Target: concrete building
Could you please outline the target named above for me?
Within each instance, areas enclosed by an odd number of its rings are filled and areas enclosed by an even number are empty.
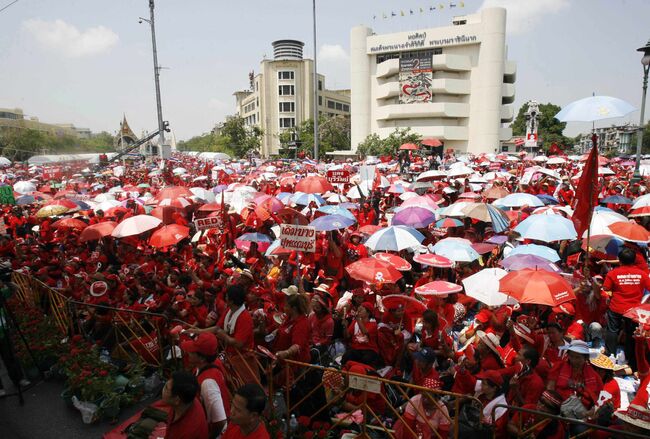
[[[451,26],[380,35],[375,34],[370,28],[363,26],[354,27],[351,31],[351,68],[352,150],[372,132],[384,138],[397,128],[410,127],[424,138],[434,138],[444,141],[445,148],[476,153],[501,151],[500,142],[512,138],[511,130],[502,125],[511,121],[514,115],[511,105],[515,96],[516,67],[514,62],[507,61],[506,34],[506,11],[502,8],[489,8],[473,15],[455,17]]]
[[[598,138],[598,147],[601,154],[636,154],[636,143],[632,144],[632,138],[634,134],[638,133],[638,125],[629,123],[622,125],[613,125],[609,127],[596,128],[595,132]],[[577,137],[577,142],[574,148],[581,153],[588,153],[592,147],[592,131],[581,134]]]
[[[53,124],[41,122],[37,117],[31,116],[26,118],[22,109],[18,108],[10,109],[0,108],[0,130],[15,129],[30,129],[46,133],[57,136],[68,136],[80,138],[90,138],[92,134],[89,128],[80,128],[76,127],[72,124]]]
[[[250,90],[235,92],[236,104],[236,114],[244,118],[247,125],[260,127],[264,133],[260,153],[264,157],[277,154],[281,146],[279,136],[282,132],[290,129],[313,117],[313,60],[303,58],[303,42],[292,40],[280,40],[272,43],[274,54],[273,59],[265,59],[261,62],[259,74],[249,74]],[[325,76],[318,74],[318,114],[350,116],[350,90],[328,90],[325,86]]]

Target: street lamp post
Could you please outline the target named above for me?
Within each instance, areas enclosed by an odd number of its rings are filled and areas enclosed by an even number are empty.
[[[642,97],[640,113],[640,120],[637,138],[636,160],[634,174],[632,180],[636,182],[640,181],[641,177],[639,172],[644,128],[644,116],[646,99],[646,95],[648,84],[648,76],[650,68],[650,39],[646,44],[646,45],[638,49],[639,52],[643,52],[643,56],[641,62],[643,69]]]
[[[159,79],[160,68],[158,65],[155,31],[154,8],[155,10],[154,0],[149,0],[150,15],[150,19],[139,17],[140,22],[144,21],[150,24],[152,42],[152,46],[154,70],[154,76],[156,96],[159,137],[159,154],[161,159],[164,157],[163,152],[163,146],[165,141],[164,136],[164,125],[162,113],[160,86]]]
[[[314,160],[318,161],[319,155],[319,129],[318,94],[317,60],[317,44],[316,21],[316,0],[313,0],[313,37],[314,57],[313,70],[314,68],[313,77],[313,85],[314,91],[313,96],[314,130],[313,137],[314,135]]]

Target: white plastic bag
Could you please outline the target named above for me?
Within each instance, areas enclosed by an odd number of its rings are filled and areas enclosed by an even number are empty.
[[[95,420],[98,408],[99,407],[95,404],[85,401],[81,401],[75,396],[72,397],[72,402],[75,408],[77,408],[81,413],[82,417],[82,421],[86,424],[91,424]]]

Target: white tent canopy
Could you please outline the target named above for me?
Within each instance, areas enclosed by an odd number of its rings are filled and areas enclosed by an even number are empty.
[[[28,165],[43,165],[75,161],[86,161],[93,164],[99,163],[99,159],[100,153],[88,153],[84,154],[71,154],[49,155],[38,155],[30,157],[28,160]],[[117,153],[106,153],[106,155],[109,160],[117,155]]]

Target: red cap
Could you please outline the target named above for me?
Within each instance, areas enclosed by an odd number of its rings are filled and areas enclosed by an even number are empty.
[[[483,372],[482,372],[477,375],[477,378],[489,381],[499,387],[503,385],[503,377],[497,371],[493,370],[487,370]]]
[[[200,334],[193,340],[189,340],[181,342],[181,348],[184,352],[191,353],[197,353],[208,356],[215,355],[217,352],[218,346],[218,342],[216,336],[212,333],[206,332]]]

